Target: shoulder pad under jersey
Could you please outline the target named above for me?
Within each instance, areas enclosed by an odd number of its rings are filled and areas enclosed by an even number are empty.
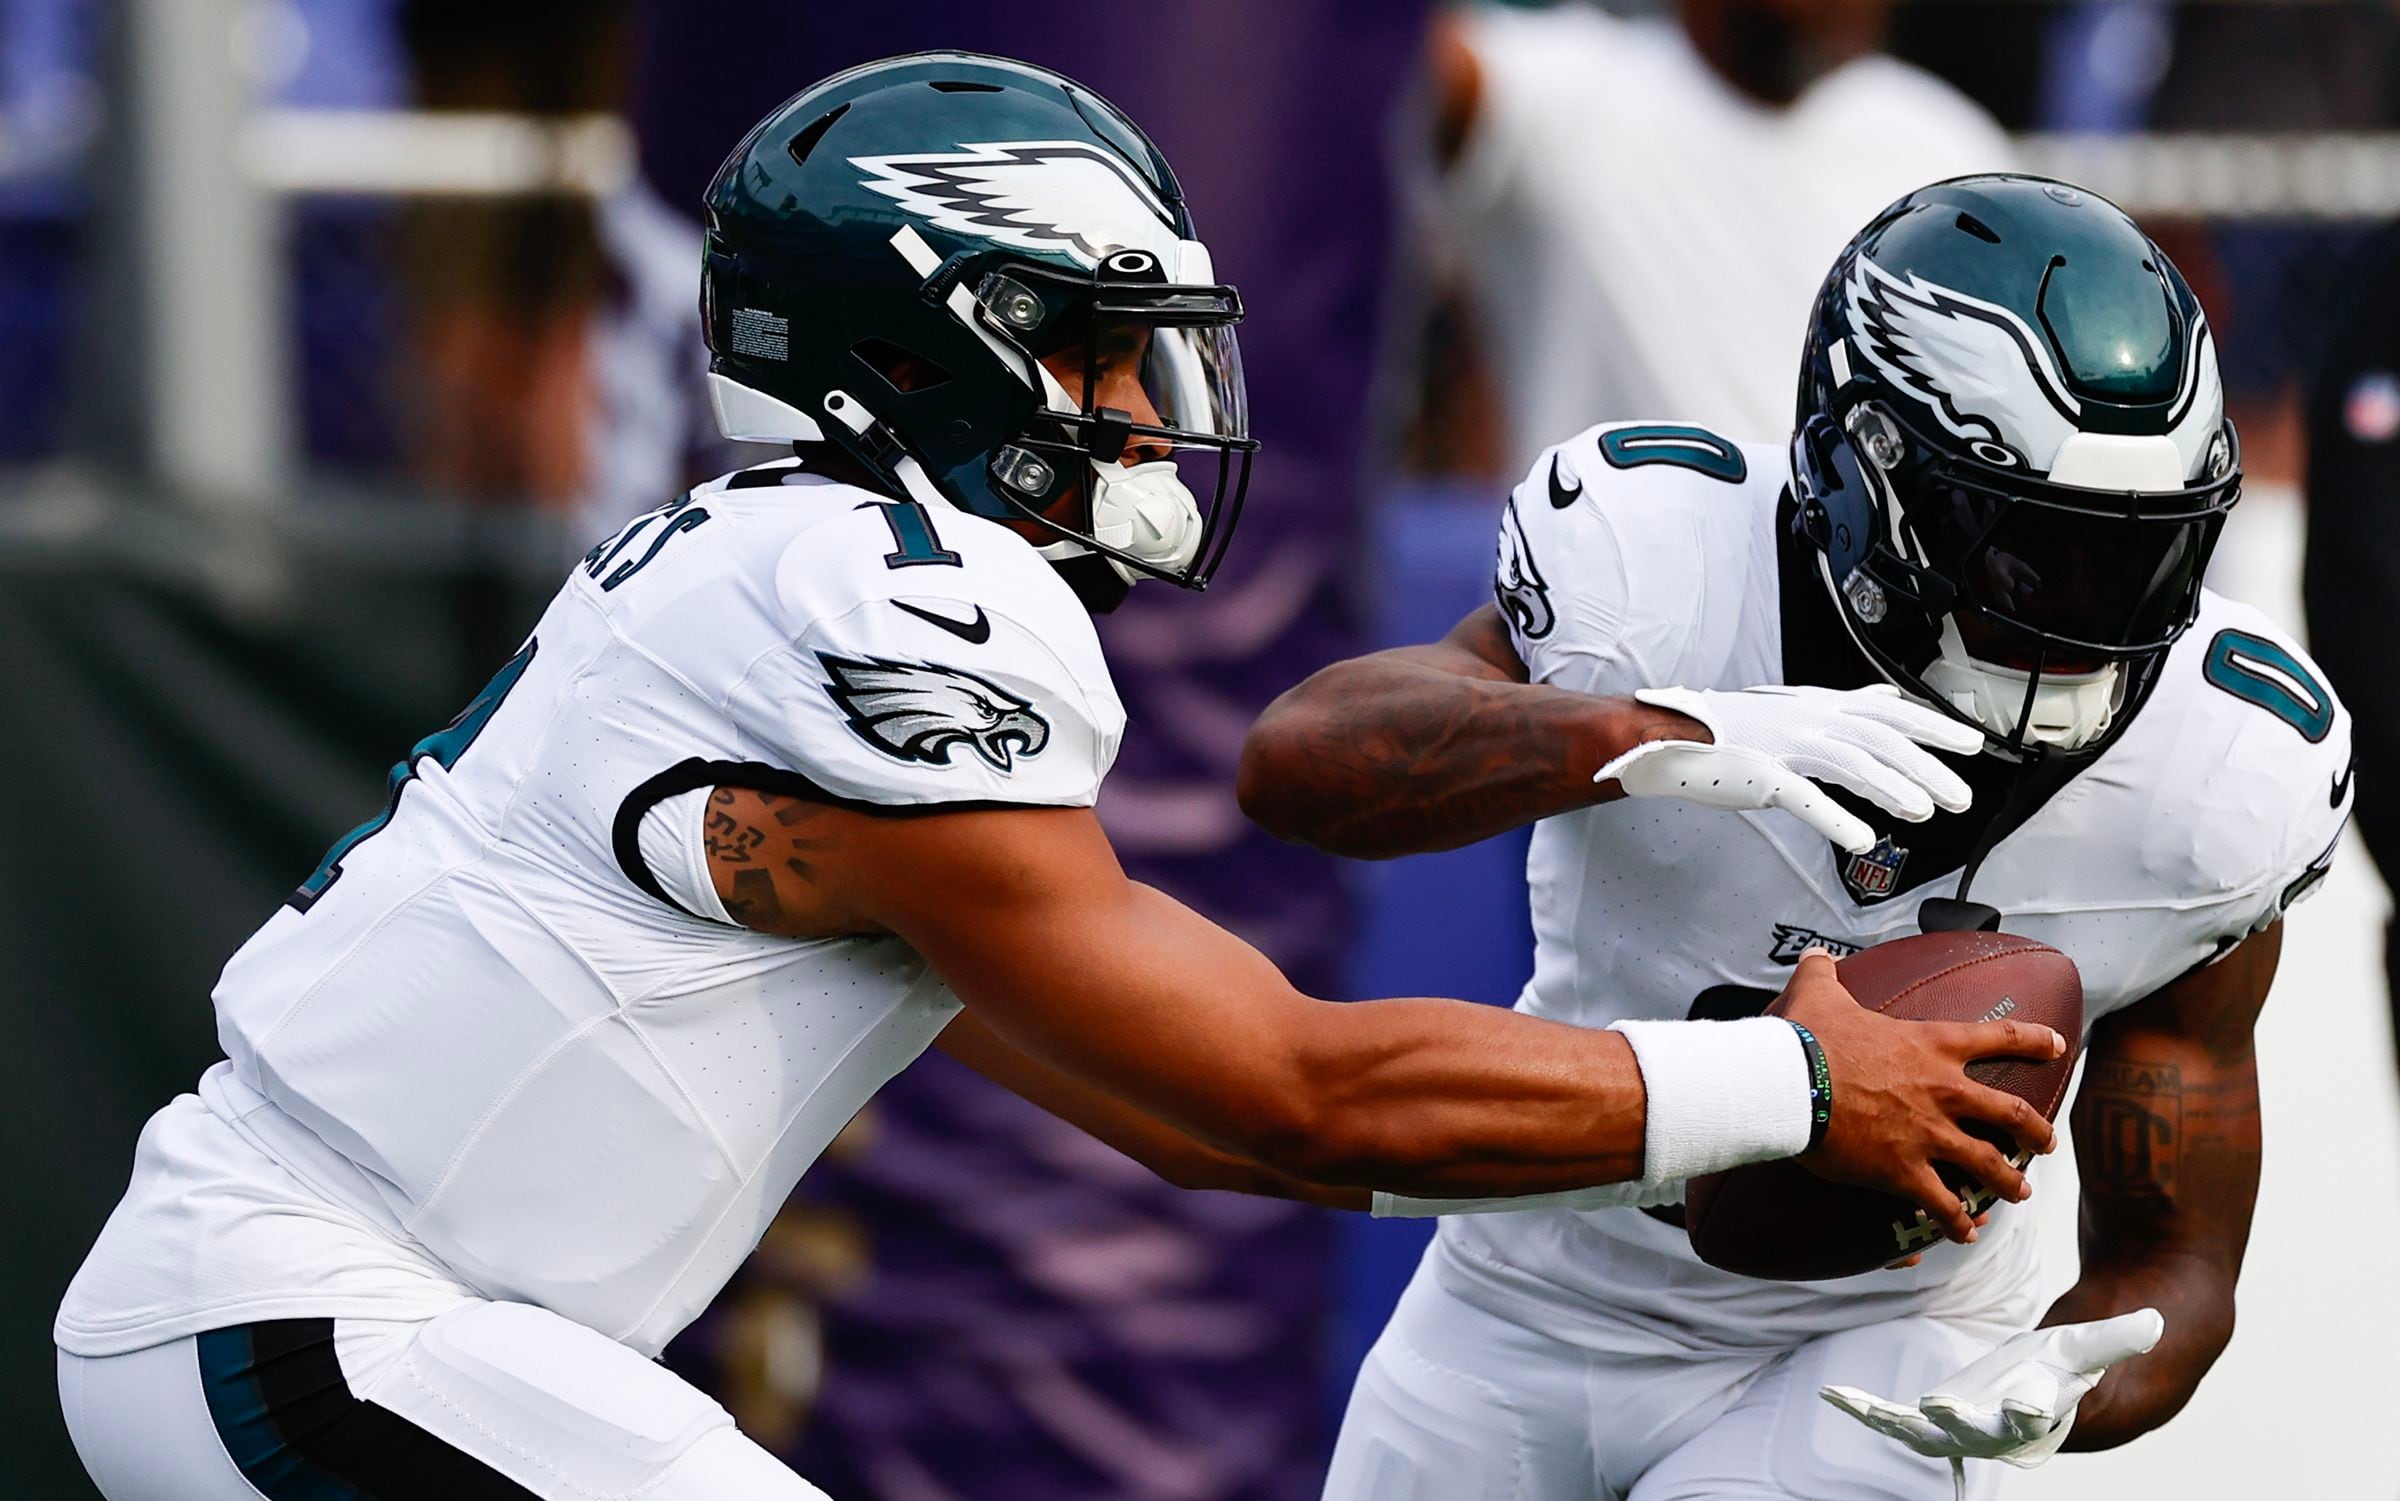
[[[1033,545],[1003,525],[964,513],[902,501],[772,464],[701,487],[691,497],[718,519],[694,534],[684,591],[656,590],[646,618],[626,627],[641,646],[720,700],[765,767],[797,775],[832,800],[875,806],[981,804],[1090,805],[1116,752],[1125,721],[1089,614]]]
[[[1504,504],[1500,525],[1494,597],[1532,679],[1586,692],[1619,693],[1656,686],[1714,687],[1727,660],[1759,562],[1771,562],[1771,520],[1787,462],[1779,448],[1739,444],[1691,424],[1607,423],[1544,451]]]
[[[2149,805],[2136,878],[2166,891],[2234,936],[2263,927],[2312,891],[2328,867],[2353,801],[2350,717],[2298,643],[2257,609],[2205,591],[2199,617],[2172,651],[2158,686],[2120,742],[2090,772],[2137,790]]]

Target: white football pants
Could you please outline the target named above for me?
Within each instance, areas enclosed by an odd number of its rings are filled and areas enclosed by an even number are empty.
[[[724,1409],[671,1372],[587,1328],[532,1306],[477,1301],[421,1322],[289,1321],[216,1331],[125,1354],[98,1358],[58,1354],[61,1400],[70,1433],[86,1468],[108,1501],[263,1501],[373,1494],[394,1501],[537,1497],[592,1501],[637,1497],[644,1501],[825,1501],[824,1495],[739,1432]]]
[[[1951,1470],[1865,1428],[1819,1399],[1820,1385],[1843,1382],[1879,1392],[1920,1393],[2017,1330],[1991,1323],[1920,1316],[1873,1324],[1766,1351],[1693,1349],[1637,1355],[1602,1353],[1472,1304],[1440,1285],[1437,1247],[1422,1264],[1357,1377],[1324,1491],[1325,1501],[1954,1501]],[[2002,1467],[1978,1461],[1967,1466],[1968,1497],[1988,1501],[1997,1493]]]

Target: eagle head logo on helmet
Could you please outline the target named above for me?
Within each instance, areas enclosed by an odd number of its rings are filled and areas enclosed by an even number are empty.
[[[1923,403],[1949,433],[1971,445],[1978,457],[2003,468],[2025,467],[2029,453],[2044,463],[2076,432],[2081,405],[2056,370],[2046,345],[2011,310],[1911,276],[1895,277],[1864,254],[1857,256],[1843,296],[1855,347],[1893,387]]]
[[[1122,158],[1089,143],[1067,141],[965,143],[957,151],[853,157],[850,163],[868,174],[861,184],[940,229],[1023,250],[1063,254],[1090,268],[1118,249],[1145,249],[1172,266],[1178,241],[1171,212]]]
[[[1896,277],[1863,253],[1856,256],[1841,294],[1853,347],[1890,386],[1928,409],[1941,427],[1983,462],[1999,468],[2048,472],[2084,428],[2087,409],[2056,365],[2049,341],[2014,310],[1908,274]],[[2202,453],[2223,418],[2212,339],[2205,320],[2195,316],[2193,336],[2186,341],[2169,436],[2188,474],[2198,469]]]
[[[998,772],[1013,771],[1017,758],[1038,755],[1050,739],[1050,726],[1029,701],[976,674],[938,664],[902,662],[879,658],[861,660],[820,653],[819,658],[829,677],[825,689],[846,716],[849,727],[871,746],[900,760],[951,765],[955,748],[963,744]]]

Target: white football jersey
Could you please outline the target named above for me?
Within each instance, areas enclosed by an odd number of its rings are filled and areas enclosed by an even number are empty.
[[[2005,913],[2004,928],[2061,948],[2081,969],[2088,1022],[2139,1001],[2274,920],[2321,877],[2349,808],[2350,721],[2299,648],[2257,611],[2209,592],[2147,701],[2118,740],[1991,849],[1969,893]],[[1779,990],[1808,944],[1843,952],[1916,932],[1923,898],[1957,895],[1961,870],[1922,826],[1887,821],[1892,836],[1864,856],[1848,856],[1784,811],[1728,813],[1664,799],[1624,800],[1543,820],[1534,831],[1528,865],[1537,960],[1518,1010],[1579,1025],[1755,1011]],[[1733,442],[1679,423],[1597,427],[1545,453],[1506,505],[1501,530],[1497,596],[1532,680],[1605,696],[1657,685],[1722,690],[1786,682],[1786,580],[1776,544],[1788,449]],[[1618,1319],[1667,1329],[1703,1325],[1745,1341],[1821,1332],[1923,1307],[1987,1303],[2031,1287],[2030,1216],[2002,1207],[1977,1247],[1938,1246],[1920,1268],[1815,1285],[1758,1282],[1718,1272],[1693,1259],[1680,1231],[1634,1210],[1549,1211],[1445,1220],[1444,1250],[1521,1287],[1607,1306]]]
[[[1089,615],[1031,544],[995,522],[883,499],[782,462],[727,476],[637,520],[586,556],[523,646],[453,725],[419,743],[395,773],[386,810],[340,842],[288,903],[229,962],[214,995],[226,1060],[145,1129],[131,1189],[67,1297],[56,1336],[74,1354],[103,1355],[230,1323],[277,1317],[395,1317],[466,1294],[539,1304],[652,1354],[701,1310],[751,1250],[804,1170],[870,1095],[933,1041],[959,1004],[916,953],[895,939],[784,940],[712,922],[675,906],[640,854],[641,816],[660,800],[726,781],[874,807],[1093,803],[1124,723]]]

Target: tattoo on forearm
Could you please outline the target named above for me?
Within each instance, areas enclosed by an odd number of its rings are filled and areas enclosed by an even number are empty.
[[[2207,1200],[2231,1169],[2237,1178],[2253,1173],[2261,1141],[2256,1070],[2245,1066],[2221,1072],[2190,1069],[2174,1061],[2128,1056],[2094,1056],[2088,1068],[2078,1144],[2086,1190],[2117,1200],[2123,1209],[2146,1203],[2152,1213],[2172,1213],[2195,1196]]]
[[[1300,718],[1275,787],[1269,789],[1270,824],[1277,832],[1341,852],[1375,855],[1459,846],[1599,798],[1589,779],[1594,767],[1574,765],[1576,716],[1589,710],[1562,694],[1526,693],[1523,685],[1467,684],[1448,674],[1397,667],[1372,691],[1334,695]]]
[[[2090,1187],[2120,1196],[2154,1196],[2171,1201],[2174,1196],[2176,1171],[2183,1145],[2183,1091],[2179,1069],[2173,1064],[2094,1058],[2084,1084],[2090,1119],[2090,1160],[2082,1163],[2082,1173]]]

